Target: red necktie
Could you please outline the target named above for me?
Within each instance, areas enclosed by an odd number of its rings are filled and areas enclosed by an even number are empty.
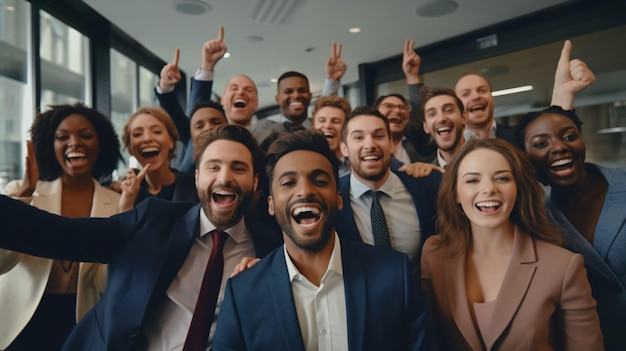
[[[226,233],[216,230],[211,233],[213,240],[213,245],[201,286],[188,333],[184,344],[183,351],[196,351],[205,350],[211,325],[212,324],[222,279],[224,266],[223,247],[227,237]]]

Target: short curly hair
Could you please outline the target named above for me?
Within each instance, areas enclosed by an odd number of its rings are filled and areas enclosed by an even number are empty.
[[[100,151],[91,171],[92,176],[96,179],[110,175],[118,166],[123,159],[120,149],[120,141],[110,120],[100,112],[81,103],[49,106],[48,110],[37,114],[30,128],[30,136],[34,149],[39,170],[39,179],[46,181],[54,180],[60,177],[63,171],[54,154],[54,139],[56,130],[62,121],[69,116],[75,114],[83,116],[93,125],[98,136],[98,147]]]

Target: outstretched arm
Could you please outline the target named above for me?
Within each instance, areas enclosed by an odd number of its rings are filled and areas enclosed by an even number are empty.
[[[181,79],[181,75],[179,67],[180,49],[176,48],[174,58],[172,62],[165,65],[161,71],[158,86],[155,90],[159,105],[165,109],[172,119],[176,127],[180,137],[181,142],[187,143],[190,138],[189,123],[188,118],[180,105],[179,101],[174,90],[175,85],[179,83]]]
[[[326,78],[322,96],[336,96],[341,83],[341,79],[344,75],[347,69],[345,62],[341,59],[342,43],[332,42],[331,49],[331,54],[327,60],[325,65],[326,73]]]

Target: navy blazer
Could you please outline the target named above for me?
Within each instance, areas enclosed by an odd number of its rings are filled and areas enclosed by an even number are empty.
[[[416,179],[398,170],[404,164],[392,157],[390,164],[391,171],[398,176],[409,192],[414,202],[420,225],[421,235],[421,244],[423,244],[428,237],[436,233],[436,204],[439,187],[442,176],[440,172],[434,171],[427,177]],[[335,228],[340,238],[354,240],[363,242],[357,228],[350,202],[350,173],[340,178],[340,189],[343,199],[343,208],[338,214]],[[416,253],[414,261],[419,262],[421,247],[420,245],[420,252]]]
[[[341,240],[341,249],[346,306],[348,346],[350,350],[433,350],[433,340],[426,314],[424,298],[410,269],[408,258],[404,254],[351,241]],[[275,350],[304,351],[304,347],[284,254],[284,248],[280,247],[250,269],[229,280],[227,284],[213,343],[213,350]]]
[[[155,89],[155,93],[161,107],[165,109],[171,117],[175,124],[181,141],[185,146],[178,158],[179,162],[174,167],[181,171],[186,172],[193,173],[195,167],[195,163],[193,159],[193,148],[190,131],[190,122],[192,109],[199,101],[211,100],[211,94],[213,81],[199,81],[191,78],[191,85],[188,105],[186,113],[183,111],[175,91],[163,94],[159,94]]]
[[[200,204],[179,203],[150,198],[143,202],[133,210],[107,218],[68,218],[54,215],[5,196],[0,196],[0,211],[2,215],[3,229],[0,235],[0,247],[33,255],[57,259],[109,263],[107,287],[100,300],[75,327],[64,345],[64,350],[128,350],[134,347],[146,320],[161,300],[186,258],[199,228],[199,218]],[[247,226],[250,230],[257,255],[262,256],[279,246],[283,239],[276,232],[265,232],[259,223]]]

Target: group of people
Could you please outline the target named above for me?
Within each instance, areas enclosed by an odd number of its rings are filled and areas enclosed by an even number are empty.
[[[454,89],[424,86],[419,77],[420,60],[410,39],[405,42],[402,68],[406,77],[409,99],[400,94],[381,95],[373,105],[355,107],[335,94],[346,67],[341,58],[341,44],[334,44],[326,66],[327,81],[308,118],[311,95],[306,75],[288,71],[278,79],[276,101],[282,113],[281,120],[251,122],[258,104],[256,87],[251,78],[240,74],[229,80],[219,103],[210,100],[215,66],[226,51],[223,27],[216,38],[203,44],[201,65],[192,79],[189,108],[184,112],[173,92],[181,78],[177,49],[173,61],[164,67],[155,92],[161,107],[143,107],[129,117],[122,134],[123,145],[141,163],[141,170],[131,170],[112,192],[97,181],[112,172],[121,160],[120,143],[108,118],[83,104],[54,106],[34,118],[23,180],[10,183],[0,198],[4,227],[0,239],[0,310],[7,321],[0,328],[0,350],[205,350],[347,350],[603,350],[626,350],[626,264],[625,203],[626,172],[586,163],[580,121],[572,109],[575,94],[596,79],[582,61],[570,59],[571,43],[567,40],[557,65],[552,105],[547,109],[527,114],[515,128],[498,124],[493,116],[494,104],[489,80],[477,72],[461,76]],[[546,203],[540,181],[551,189]],[[177,140],[186,145],[174,159]]]

